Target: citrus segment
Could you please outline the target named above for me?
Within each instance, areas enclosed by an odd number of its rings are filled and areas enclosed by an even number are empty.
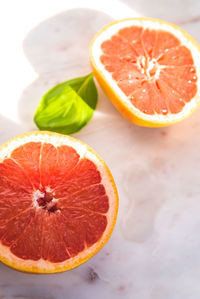
[[[79,225],[79,220],[74,220],[75,216],[79,211],[76,214],[75,211],[70,211],[68,212],[67,210],[63,210],[63,213],[60,215],[58,220],[60,224],[61,228],[61,229],[64,233],[62,237],[63,241],[67,248],[69,256],[74,257],[72,256],[76,256],[79,253],[84,250],[85,246],[85,232],[84,227],[82,230],[81,226],[77,225],[78,223]],[[82,213],[79,213],[79,217],[83,217]]]
[[[60,186],[56,186],[55,189],[56,196],[60,197],[64,197],[74,193],[75,192],[79,191],[88,186],[89,186],[100,183],[101,181],[101,177],[99,172],[97,169],[96,165],[91,161],[89,159],[83,158],[72,171],[68,176],[68,177],[67,181],[62,182]]]
[[[13,239],[11,245],[10,249],[13,254],[22,259],[27,260],[39,260],[41,257],[41,252],[42,246],[41,248],[42,242],[41,244],[42,238],[42,227],[43,217],[44,217],[41,211],[39,210],[40,211],[35,211],[33,212],[35,213],[30,215],[30,219],[23,231],[20,231],[19,237],[14,241]],[[16,231],[18,227],[16,223],[15,229]],[[18,218],[20,219],[20,214]]]
[[[94,38],[91,44],[90,51],[90,58],[93,69],[97,79],[107,95],[125,117],[137,124],[149,126],[158,126],[167,125],[178,121],[184,118],[192,112],[199,104],[199,92],[200,49],[196,42],[187,34],[181,29],[169,23],[157,20],[145,18],[140,18],[136,19],[127,19],[111,23],[102,29]]]
[[[22,169],[29,179],[35,189],[39,188],[40,183],[39,164],[41,148],[41,144],[40,142],[34,143],[31,142],[27,144],[19,147],[12,152],[11,157]]]
[[[63,198],[60,198],[59,202],[59,206],[64,206],[62,207],[68,206],[69,208],[69,206],[86,209],[90,211],[95,211],[101,213],[105,213],[108,211],[109,207],[107,195],[105,193],[105,188],[100,184],[96,184],[98,185],[93,185],[73,194]],[[80,199],[81,197],[81,202],[77,199]]]
[[[52,262],[61,262],[70,258],[70,256],[64,243],[60,235],[60,231],[61,231],[61,235],[63,234],[61,221],[59,224],[57,221],[58,216],[53,214],[52,214],[48,216],[50,217],[44,219],[43,228],[42,250],[41,254],[43,259],[48,260]]]
[[[16,240],[24,231],[26,227],[30,222],[35,213],[33,209],[28,209],[28,210],[24,207],[22,202],[22,206],[25,210],[21,212],[19,206],[21,207],[21,203],[19,203],[17,208],[12,205],[10,206],[12,207],[14,211],[12,217],[8,218],[4,216],[6,214],[1,211],[1,224],[0,228],[1,232],[0,234],[2,243],[9,246],[16,241]]]
[[[20,270],[35,272],[57,272],[72,268],[85,261],[102,247],[110,235],[115,222],[118,203],[116,189],[109,171],[103,161],[86,145],[74,139],[57,134],[41,133],[31,133],[10,142],[0,149],[0,259],[9,265]]]
[[[0,187],[1,193],[5,193],[8,191],[7,188],[4,188],[4,182],[8,188],[13,188],[22,189],[26,191],[26,192],[31,191],[33,186],[32,186],[31,182],[19,164],[16,163],[13,159],[7,158],[0,165],[0,175],[1,173],[0,182]]]
[[[69,175],[69,174],[78,162],[79,160],[79,156],[77,152],[71,147],[67,146],[62,146],[55,148],[53,145],[49,144],[44,144],[42,147],[41,155],[40,168],[41,184],[45,185],[49,185],[52,189],[53,188],[60,185],[65,179],[65,177]],[[51,172],[51,176],[47,175]],[[67,158],[70,156],[70,159]]]
[[[180,46],[180,41],[171,34],[161,30],[154,30],[144,29],[140,27],[133,26],[119,31],[118,34],[112,36],[110,40],[102,43],[101,48],[103,53],[101,62],[104,63],[107,70],[109,65],[105,58],[106,56],[111,59],[112,67],[114,63],[115,70],[111,70],[112,77],[125,94],[130,97],[131,103],[143,113],[152,114],[158,113],[163,114],[180,112],[184,106],[184,102],[180,95],[175,92],[172,96],[169,92],[174,90],[161,81],[156,85],[155,85],[159,80],[161,69],[164,74],[166,66],[182,66],[191,65],[193,68],[194,77],[196,73],[194,72],[193,62],[194,64],[190,51],[184,46]],[[153,84],[160,92],[166,107],[161,108],[160,101],[157,101],[157,109],[155,109],[154,104],[155,98],[149,94]],[[187,78],[182,77],[182,70],[175,67],[177,75],[183,78],[182,87],[184,91],[188,83]],[[196,85],[192,86],[193,96],[196,94]],[[116,55],[120,62],[112,60],[113,55]],[[154,42],[156,42],[154,49],[153,48]]]

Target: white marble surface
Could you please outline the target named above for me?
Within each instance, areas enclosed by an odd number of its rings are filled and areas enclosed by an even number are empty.
[[[99,89],[99,100],[97,109],[91,122],[75,136],[88,143],[105,159],[113,174],[119,190],[120,206],[117,224],[112,237],[104,248],[88,262],[76,269],[62,274],[52,275],[30,275],[16,272],[0,264],[0,299],[65,299],[102,299],[200,299],[200,293],[200,184],[199,180],[200,158],[200,110],[183,122],[168,128],[160,129],[151,129],[137,127],[123,119]],[[140,15],[161,18],[180,25],[200,42],[200,0],[150,0],[102,1],[34,0],[1,1],[0,18],[0,34],[1,38],[0,57],[1,93],[0,104],[0,142],[2,143],[14,135],[36,129],[32,119],[34,111],[43,93],[57,83],[76,76],[87,74],[90,70],[88,55],[89,42],[96,31],[103,25],[114,19]]]

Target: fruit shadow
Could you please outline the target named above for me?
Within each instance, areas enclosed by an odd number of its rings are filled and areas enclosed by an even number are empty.
[[[78,76],[84,76],[92,71],[89,62],[89,43],[96,32],[104,25],[114,19],[103,13],[87,9],[72,9],[52,17],[46,20],[34,28],[26,37],[23,42],[24,53],[38,75],[37,79],[25,88],[19,100],[18,110],[21,127],[0,116],[0,140],[3,142],[16,135],[24,132],[23,127],[28,131],[37,129],[32,119],[34,112],[43,94],[52,87],[59,83]],[[28,275],[14,271],[0,263],[0,298],[6,294],[20,298],[27,296],[38,296],[38,298],[48,298],[50,292],[49,290],[52,286],[52,298],[57,298],[60,293],[62,298],[66,298],[66,292],[70,293],[76,288],[71,288],[73,278],[75,287],[80,286],[80,280],[82,284],[95,280],[91,276],[88,264],[92,267],[93,259],[75,270],[58,275],[54,275],[52,280],[54,283],[48,285],[49,279],[52,275],[44,276],[32,275]],[[99,98],[95,124],[102,122],[102,116],[106,115],[107,120],[111,114],[118,115],[118,113],[99,89]],[[8,282],[12,280],[12,291]],[[33,277],[35,282],[32,285]],[[66,276],[68,279],[66,284]]]
[[[24,129],[21,125],[16,123],[9,119],[4,116],[0,115],[0,145],[4,143],[11,138],[22,133],[24,133]]]
[[[145,0],[135,0],[134,2],[131,0],[123,0],[123,3],[127,5],[128,6],[133,7],[134,5],[134,9],[140,14],[144,16],[148,16],[154,18],[162,19],[173,23],[178,25],[179,24],[181,25],[187,22],[197,22],[199,19],[199,2],[197,1],[193,1],[191,10],[191,0],[184,0],[186,1],[178,0],[167,0],[169,1],[162,0],[158,2],[157,0],[151,0],[153,1]],[[198,32],[194,25],[194,30],[196,30],[196,35],[199,36]]]
[[[91,145],[105,160],[108,164],[116,180],[120,194],[120,198],[124,198],[124,203],[127,203],[127,209],[133,206],[133,213],[130,214],[130,219],[137,219],[136,214],[142,214],[142,208],[138,213],[134,206],[141,205],[141,198],[145,197],[145,194],[132,196],[133,191],[129,187],[125,181],[132,186],[137,179],[134,174],[135,164],[138,170],[138,164],[145,164],[150,166],[149,172],[154,172],[151,166],[158,162],[150,162],[156,160],[166,160],[169,155],[170,151],[178,151],[179,144],[182,144],[189,149],[194,133],[195,123],[197,123],[198,113],[182,123],[172,127],[160,128],[143,128],[134,125],[125,120],[110,102],[97,84],[99,98],[97,108],[91,121],[79,132],[73,135]],[[39,24],[27,35],[23,43],[24,52],[33,67],[38,74],[38,78],[27,87],[22,94],[19,103],[19,116],[23,126],[30,130],[36,129],[33,120],[33,114],[43,94],[50,88],[59,83],[74,77],[85,75],[91,72],[88,50],[90,42],[95,33],[104,25],[112,20],[112,18],[101,12],[89,9],[72,9],[52,17]],[[148,221],[146,220],[144,227],[153,227],[153,223],[156,216],[157,208],[162,206],[162,198],[161,203],[157,200]],[[152,193],[151,186],[145,190],[146,194]],[[145,239],[144,230],[138,238]],[[185,136],[187,131],[187,144],[184,144]],[[126,157],[123,166],[121,162],[122,157]],[[123,213],[123,202],[121,201],[122,208],[119,213]],[[141,180],[141,190],[144,175]],[[147,170],[144,166],[144,174]],[[139,171],[136,171],[140,177]],[[126,181],[122,178],[128,178]],[[124,227],[129,224],[123,224]]]
[[[105,296],[107,291],[112,291],[112,286],[108,284],[106,280],[102,279],[96,271],[95,267],[91,266],[91,262],[89,260],[88,263],[78,267],[78,269],[74,269],[67,272],[55,274],[42,275],[34,274],[29,274],[17,271],[12,269],[8,267],[2,263],[0,263],[0,298],[25,298],[52,299],[61,298],[59,299],[72,298],[79,298],[88,299],[88,293],[91,294],[91,298],[97,298],[95,294],[97,286],[101,291],[101,295],[103,292]],[[98,298],[101,298],[99,295]]]
[[[25,88],[19,100],[18,109],[19,118],[22,124],[28,131],[37,129],[33,121],[33,115],[44,93],[54,86],[71,78],[86,75],[92,71],[89,60],[89,45],[93,36],[104,25],[112,21],[111,17],[101,12],[90,9],[72,9],[56,15],[44,21],[35,27],[24,39],[23,44],[24,53],[38,75],[37,79]],[[155,129],[141,128],[131,124],[123,118],[109,101],[97,83],[98,93],[98,104],[92,120],[79,132],[75,136],[89,143],[99,151],[99,138],[96,138],[97,134],[104,134],[113,136],[115,134],[119,135],[119,131],[124,131],[128,127],[133,139],[141,143],[147,143],[153,138],[155,139],[161,129]]]
[[[103,26],[113,20],[110,16],[101,12],[90,9],[72,9],[54,16],[44,21],[31,30],[25,38],[23,42],[23,47],[25,55],[38,75],[36,79],[24,89],[18,103],[18,112],[20,121],[29,131],[37,129],[33,121],[34,113],[44,93],[54,86],[69,79],[80,76],[84,76],[92,71],[89,60],[89,45],[96,32]],[[93,117],[89,123],[79,132],[75,136],[89,142],[93,146],[98,150],[98,142],[96,135],[101,132],[112,135],[128,127],[132,132],[132,136],[140,142],[147,142],[153,133],[153,131],[145,128],[140,128],[131,124],[124,119],[106,97],[97,83],[98,93],[98,102],[96,110]]]
[[[37,79],[25,88],[19,100],[18,111],[20,121],[30,130],[37,129],[33,121],[33,115],[44,93],[54,86],[69,79],[89,74],[92,70],[90,66],[89,57],[89,45],[93,36],[102,26],[112,21],[113,19],[104,13],[90,9],[72,9],[54,16],[44,21],[31,30],[24,40],[23,45],[24,52],[29,61],[38,75]],[[106,113],[104,106],[100,113]]]
[[[97,108],[91,121],[79,132],[75,136],[90,144],[106,161],[114,176],[118,187],[120,199],[119,221],[117,225],[121,228],[122,236],[120,234],[119,230],[115,230],[113,242],[117,247],[122,237],[134,242],[141,243],[147,241],[154,231],[154,223],[158,213],[165,201],[165,193],[160,198],[156,192],[157,184],[156,178],[164,171],[171,154],[177,155],[179,164],[184,162],[183,156],[179,158],[179,150],[183,148],[189,152],[192,146],[192,141],[198,134],[198,113],[182,123],[169,128],[144,128],[135,126],[124,119],[109,101],[97,84],[99,98]],[[21,96],[18,107],[19,117],[23,125],[28,130],[36,129],[33,120],[33,114],[43,94],[49,89],[57,84],[77,76],[81,76],[91,72],[88,50],[90,41],[96,32],[104,25],[113,20],[107,15],[90,9],[73,9],[57,15],[41,23],[30,32],[25,39],[23,45],[25,54],[37,73],[39,77],[25,89]],[[94,258],[91,261],[75,270],[54,277],[55,290],[66,292],[66,289],[70,290],[72,276],[76,282],[74,287],[78,287],[78,280],[73,277],[85,275],[88,263],[94,265]],[[26,280],[31,282],[32,276],[28,277],[23,273],[18,274],[2,265],[0,265],[1,272],[5,274],[4,281],[10,280],[15,281],[18,276],[17,282],[22,284]],[[49,276],[34,276],[40,290],[40,295],[45,296],[48,289],[47,285]],[[166,182],[164,174],[160,183],[160,189],[164,188]],[[95,259],[97,264],[103,255],[102,250]],[[151,179],[147,185],[149,173],[156,177]],[[140,218],[144,221],[143,226],[138,225]],[[134,228],[127,236],[127,232],[130,227]],[[138,186],[136,193],[134,186]],[[125,214],[129,216],[123,220]],[[155,199],[151,200],[152,194]],[[33,286],[33,295],[35,290]]]

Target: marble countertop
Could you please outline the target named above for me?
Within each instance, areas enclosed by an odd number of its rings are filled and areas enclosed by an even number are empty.
[[[126,121],[116,110],[98,87],[99,97],[98,107],[90,123],[74,136],[88,143],[104,158],[113,174],[118,188],[120,199],[120,206],[117,223],[111,239],[99,253],[82,266],[69,272],[53,275],[30,275],[17,272],[0,263],[0,299],[88,299],[92,298],[99,299],[200,299],[200,182],[199,178],[200,160],[200,109],[188,119],[176,125],[166,128],[156,129],[140,128]],[[56,0],[29,1],[23,0],[1,1],[0,18],[1,22],[0,31],[1,40],[0,59],[1,91],[0,108],[0,144],[18,134],[36,129],[32,119],[34,111],[44,92],[57,83],[81,75],[91,72],[88,55],[88,45],[93,35],[105,24],[115,19],[139,15],[164,19],[179,25],[190,33],[200,43],[200,0],[113,0],[107,1],[86,0],[82,1]]]

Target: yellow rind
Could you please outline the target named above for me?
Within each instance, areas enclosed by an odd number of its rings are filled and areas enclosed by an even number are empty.
[[[93,57],[95,55],[92,50],[94,43],[99,36],[111,26],[118,23],[130,20],[136,20],[143,21],[147,20],[154,22],[158,22],[161,24],[167,24],[177,30],[181,32],[199,51],[200,56],[200,46],[195,39],[194,39],[186,32],[181,28],[169,22],[164,21],[157,19],[150,18],[144,17],[139,17],[137,18],[128,18],[111,22],[98,31],[98,32],[93,38],[90,44],[89,50],[90,62],[95,76],[99,84],[106,95],[113,104],[124,117],[129,121],[137,125],[147,127],[159,127],[168,126],[179,122],[189,117],[200,105],[200,96],[196,97],[196,105],[186,116],[185,114],[183,118],[179,119],[169,120],[171,121],[165,120],[167,121],[162,123],[157,120],[155,115],[155,120],[150,121],[145,119],[140,113],[133,113],[126,104],[122,100],[120,97],[114,90],[107,82],[102,72],[97,67]]]
[[[39,268],[34,266],[34,260],[33,262],[33,266],[30,268],[24,267],[20,265],[20,262],[12,262],[7,258],[1,256],[1,251],[0,254],[0,262],[4,263],[5,265],[14,269],[18,271],[23,272],[35,274],[49,274],[63,272],[75,268],[84,263],[92,257],[106,244],[112,233],[116,222],[118,210],[119,202],[118,192],[115,184],[114,179],[108,167],[102,158],[88,145],[82,141],[77,139],[70,136],[67,136],[71,141],[78,142],[86,146],[87,150],[95,155],[103,165],[109,178],[112,185],[115,196],[115,208],[112,225],[111,224],[110,229],[106,236],[106,238],[102,240],[100,239],[96,244],[95,250],[88,255],[84,258],[81,258],[72,265],[68,266],[67,267],[67,263],[63,268],[56,268],[56,262],[55,264],[54,262],[55,268],[56,269],[50,270],[52,271],[47,270],[44,268]],[[45,131],[33,131],[35,132],[31,132],[18,135],[0,146],[0,152],[6,147],[8,147],[10,142],[11,143],[14,139],[16,141],[19,137],[19,139],[26,136],[37,135],[43,135],[41,134],[52,136],[61,136],[63,135],[57,133]]]

